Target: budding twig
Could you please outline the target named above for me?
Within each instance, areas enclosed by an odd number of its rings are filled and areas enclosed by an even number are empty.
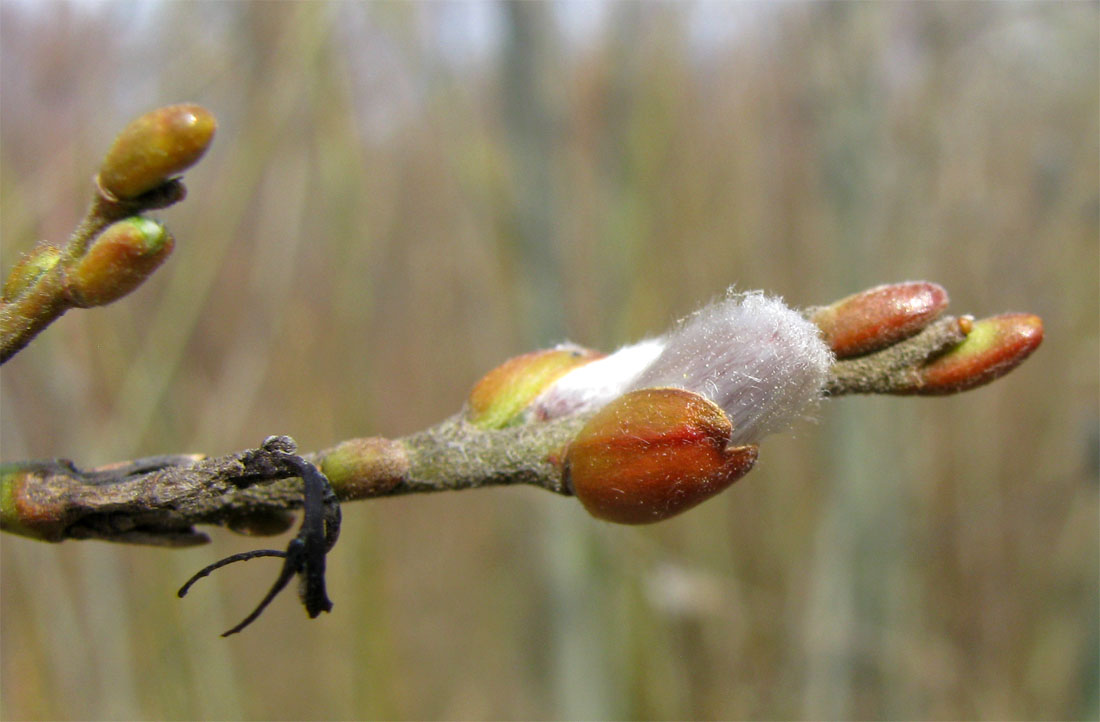
[[[160,225],[140,217],[140,213],[167,207],[185,198],[185,187],[175,176],[199,160],[209,145],[216,125],[212,115],[202,107],[186,104],[163,107],[137,118],[120,133],[105,158],[95,181],[95,194],[83,220],[76,227],[63,248],[41,242],[11,270],[0,297],[0,363],[4,363],[70,308],[95,306],[112,302],[134,290],[163,262],[172,249],[172,239]]]
[[[303,485],[295,470],[274,459],[269,444],[221,457],[161,456],[85,471],[66,460],[9,463],[0,467],[0,529],[46,541],[93,538],[117,542],[177,546],[200,544],[209,539],[194,527],[210,523],[253,534],[280,533],[290,525],[285,513],[302,506]],[[569,415],[555,420],[488,429],[472,423],[462,412],[436,426],[401,439],[367,438],[353,439],[304,457],[324,471],[340,501],[524,483],[564,495],[571,495],[563,475],[563,452],[592,414]],[[921,369],[967,338],[968,319],[947,316],[933,323],[914,336],[870,354],[833,363],[823,390],[830,397],[861,393],[912,393]]]

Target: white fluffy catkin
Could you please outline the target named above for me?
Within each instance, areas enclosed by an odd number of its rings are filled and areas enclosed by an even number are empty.
[[[700,393],[723,408],[733,421],[732,444],[756,443],[767,434],[786,429],[819,399],[833,355],[821,339],[817,327],[779,300],[759,292],[737,293],[730,291],[724,299],[709,305],[680,321],[669,334],[625,347],[604,358],[584,365],[562,377],[534,401],[533,412],[543,419],[595,409],[628,391],[653,387],[677,387]]]

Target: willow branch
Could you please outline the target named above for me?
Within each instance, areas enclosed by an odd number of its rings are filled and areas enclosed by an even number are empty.
[[[189,546],[209,541],[195,525],[220,525],[249,535],[285,532],[293,522],[289,512],[302,506],[302,481],[272,454],[293,452],[295,443],[286,436],[270,438],[258,447],[215,458],[193,455],[157,456],[84,471],[65,459],[3,464],[0,492],[0,528],[40,540],[91,539],[166,546]],[[590,415],[573,415],[551,421],[490,430],[470,423],[464,412],[426,430],[397,440],[377,437],[348,440],[329,449],[303,455],[326,474],[341,502],[407,494],[458,490],[499,485],[526,484],[564,495],[572,494],[563,476],[562,453]],[[895,393],[913,386],[915,369],[963,341],[965,324],[955,317],[945,317],[909,338],[875,353],[835,362],[825,387],[828,397],[857,393]]]

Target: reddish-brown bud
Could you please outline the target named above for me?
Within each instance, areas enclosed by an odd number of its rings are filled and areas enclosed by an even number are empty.
[[[216,128],[215,118],[208,110],[196,104],[179,104],[160,108],[145,114],[134,120],[118,135],[103,161],[96,181],[107,200],[128,200],[144,194],[183,172],[199,160],[209,146]]]
[[[969,327],[966,339],[957,346],[917,370],[913,384],[896,392],[901,394],[944,395],[968,390],[990,382],[1016,368],[1041,344],[1043,337],[1043,325],[1040,317],[1030,314],[1017,313],[1000,315],[976,321],[960,318],[960,323]]]
[[[12,301],[33,285],[42,275],[53,268],[58,262],[61,256],[61,250],[43,240],[22,257],[11,270],[4,284],[3,291],[3,301],[8,302]]]
[[[730,419],[720,407],[699,394],[676,388],[651,388],[629,392],[607,404],[586,423],[566,452],[565,467],[566,482],[592,516],[608,521],[627,524],[644,524],[669,518],[690,509],[723,490],[750,471],[757,457],[757,445],[728,447],[733,428]]]
[[[946,291],[937,284],[926,282],[908,282],[878,286],[850,296],[828,306],[816,310],[810,319],[821,329],[823,338],[839,359],[859,355],[892,345],[917,333],[940,315],[947,306],[949,301]]]
[[[110,303],[133,291],[169,256],[174,244],[172,238],[160,223],[139,217],[132,217],[113,224],[96,237],[84,255],[67,275],[67,292],[74,306],[86,308]]]
[[[565,374],[577,367],[603,356],[600,352],[569,346],[531,352],[510,359],[486,374],[473,388],[468,398],[467,417],[470,423],[485,429],[502,428],[519,422],[521,414],[542,391]]]

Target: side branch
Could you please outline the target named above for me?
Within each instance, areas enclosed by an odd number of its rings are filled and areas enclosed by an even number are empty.
[[[109,303],[130,292],[161,264],[172,249],[173,239],[159,224],[139,218],[140,212],[166,207],[184,198],[186,191],[181,181],[172,180],[133,201],[109,200],[98,194],[93,200],[84,219],[73,232],[63,249],[42,242],[14,268],[6,283],[0,303],[0,363],[5,362],[29,344],[37,335],[72,307],[85,308]],[[102,239],[95,254],[89,252],[96,239]]]
[[[184,198],[187,192],[177,177],[201,158],[211,141],[217,124],[211,112],[192,103],[161,107],[134,120],[117,136],[94,179],[95,193],[85,216],[62,248],[42,241],[22,257],[8,275],[0,295],[0,363],[4,363],[70,308],[87,308],[109,304],[130,293],[155,271],[172,251],[173,239],[160,224],[142,217],[141,213],[170,206]]]

